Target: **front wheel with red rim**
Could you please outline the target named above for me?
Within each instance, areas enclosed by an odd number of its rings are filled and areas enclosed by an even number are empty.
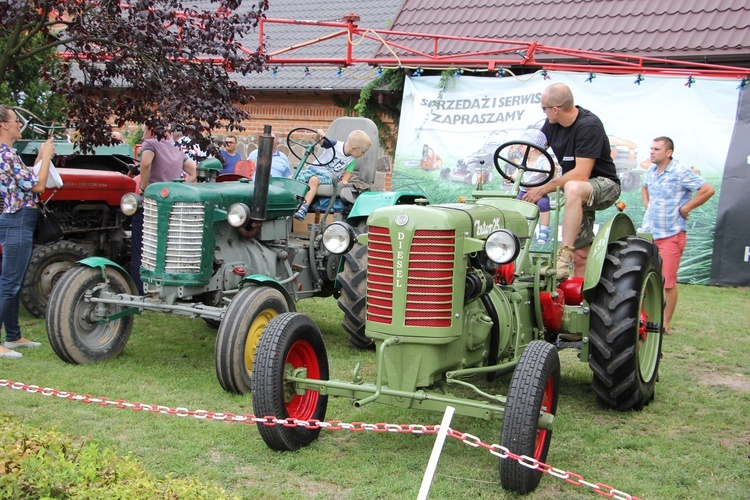
[[[270,321],[262,334],[255,353],[254,372],[251,383],[254,414],[258,417],[290,418],[307,421],[324,420],[327,406],[327,397],[314,390],[300,388],[287,378],[291,376],[313,380],[328,380],[329,375],[326,348],[320,331],[312,319],[301,313],[283,313]],[[259,423],[258,430],[265,443],[272,449],[283,451],[292,451],[308,445],[317,438],[320,429],[311,429],[304,426],[264,425]]]
[[[560,364],[557,350],[553,345],[543,341],[532,341],[523,352],[511,380],[504,415],[501,438],[501,445],[516,455],[530,457],[541,462],[546,461],[552,434],[551,426],[540,427],[540,416],[542,412],[554,416],[556,412],[560,385]],[[540,481],[542,472],[532,469],[511,458],[500,458],[499,462],[500,480],[504,489],[522,494],[526,494],[536,489]]]

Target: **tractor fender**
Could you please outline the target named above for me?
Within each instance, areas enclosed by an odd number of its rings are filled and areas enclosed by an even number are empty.
[[[592,294],[599,282],[603,265],[607,255],[607,249],[610,243],[618,240],[627,236],[636,235],[636,230],[630,218],[624,214],[620,213],[616,213],[614,217],[602,224],[592,243],[586,267],[585,276],[583,287],[583,296],[590,303],[593,298]]]
[[[296,312],[295,302],[292,296],[284,286],[276,280],[268,276],[260,274],[256,274],[247,276],[242,279],[239,284],[239,290],[247,286],[263,286],[270,287],[277,290],[282,293],[287,302],[289,308],[289,312]]]
[[[375,210],[382,207],[403,204],[403,199],[408,197],[408,202],[412,203],[417,199],[426,197],[423,193],[419,192],[403,191],[366,191],[358,195],[352,208],[348,216],[348,220],[355,218],[361,218],[369,216]]]
[[[113,267],[119,269],[125,277],[131,290],[131,294],[136,294],[136,285],[129,272],[125,270],[122,266],[104,257],[96,256],[85,258],[77,262],[77,264],[93,268],[100,268],[102,271],[102,278],[106,277],[106,267]]]

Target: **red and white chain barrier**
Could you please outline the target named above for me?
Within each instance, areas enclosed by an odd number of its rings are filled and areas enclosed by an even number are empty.
[[[172,408],[160,405],[151,405],[138,402],[131,403],[120,399],[114,400],[104,397],[96,397],[86,394],[81,395],[71,392],[25,384],[0,378],[0,386],[46,396],[52,396],[73,401],[136,411],[143,411],[185,417],[242,423],[251,425],[260,424],[268,426],[281,425],[287,427],[301,427],[309,429],[346,430],[357,432],[369,431],[380,433],[436,434],[441,429],[439,425],[368,423],[360,422],[346,423],[336,420],[323,421],[311,420],[300,420],[292,418],[280,419],[273,416],[257,417],[251,414],[238,415],[231,413],[215,412],[204,410],[189,410],[185,408]],[[502,459],[512,459],[524,466],[566,481],[574,486],[586,486],[603,496],[620,500],[639,500],[638,498],[602,483],[592,483],[585,480],[581,475],[553,467],[528,456],[515,454],[502,445],[485,443],[478,437],[449,428],[446,434],[472,447],[486,449],[491,454]]]

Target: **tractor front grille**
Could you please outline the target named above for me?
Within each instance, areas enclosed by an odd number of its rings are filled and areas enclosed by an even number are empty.
[[[202,241],[204,221],[204,204],[199,202],[176,202],[172,207],[168,220],[166,248],[163,273],[186,274],[199,274],[202,257]],[[144,199],[144,219],[142,261],[141,266],[149,271],[155,271],[157,266],[158,230],[158,212],[156,203],[149,199]]]
[[[405,278],[395,278],[393,253],[390,235],[387,228],[370,226],[368,237],[367,310],[368,321],[386,324],[392,324],[394,296],[394,290],[399,279],[405,279],[406,295],[404,318],[405,326],[436,327],[451,327],[454,265],[456,245],[455,230],[416,230],[410,248],[405,252],[408,257]]]

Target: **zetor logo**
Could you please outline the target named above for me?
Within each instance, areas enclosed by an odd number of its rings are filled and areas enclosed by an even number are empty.
[[[500,222],[500,218],[493,218],[492,222],[488,222],[481,220],[475,221],[475,236],[479,237],[488,235],[492,232],[501,228]]]

